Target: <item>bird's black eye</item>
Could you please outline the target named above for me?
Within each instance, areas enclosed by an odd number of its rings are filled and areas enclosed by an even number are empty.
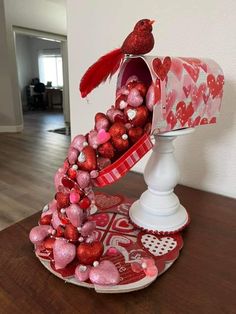
[[[141,25],[144,25],[144,21],[141,21]]]

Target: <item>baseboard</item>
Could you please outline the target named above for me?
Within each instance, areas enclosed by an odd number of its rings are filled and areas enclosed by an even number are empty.
[[[23,131],[23,124],[19,125],[5,126],[0,126],[0,133],[18,133]]]

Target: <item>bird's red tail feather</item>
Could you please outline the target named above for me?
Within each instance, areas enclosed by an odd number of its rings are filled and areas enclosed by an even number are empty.
[[[85,97],[95,88],[101,83],[106,80],[109,76],[111,77],[118,69],[120,65],[120,64],[124,58],[124,54],[123,54],[121,49],[119,48],[108,53],[97,60],[98,61],[91,66],[90,66],[82,78],[80,84],[80,89],[81,95],[83,98]]]

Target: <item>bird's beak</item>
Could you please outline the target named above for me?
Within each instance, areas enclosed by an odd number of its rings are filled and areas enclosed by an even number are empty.
[[[155,23],[155,20],[150,20],[149,23],[151,25]]]

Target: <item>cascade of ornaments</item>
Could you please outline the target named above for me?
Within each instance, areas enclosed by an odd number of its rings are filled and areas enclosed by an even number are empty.
[[[80,281],[85,281],[89,279],[92,283],[116,285],[119,281],[119,273],[114,264],[107,260],[99,262],[104,252],[103,244],[96,239],[95,231],[96,223],[90,219],[95,203],[95,196],[93,190],[93,180],[99,176],[99,172],[121,157],[124,153],[146,133],[150,134],[151,129],[152,113],[154,103],[152,86],[149,87],[135,76],[131,76],[123,87],[117,90],[115,104],[109,108],[105,114],[100,112],[95,115],[95,128],[85,135],[79,135],[74,138],[69,148],[68,155],[64,162],[63,167],[59,168],[54,179],[56,193],[54,199],[44,207],[38,225],[32,229],[29,236],[37,251],[52,255],[55,270],[63,269],[75,261],[79,263],[75,270],[75,278]],[[102,276],[96,271],[99,267],[104,271]]]

